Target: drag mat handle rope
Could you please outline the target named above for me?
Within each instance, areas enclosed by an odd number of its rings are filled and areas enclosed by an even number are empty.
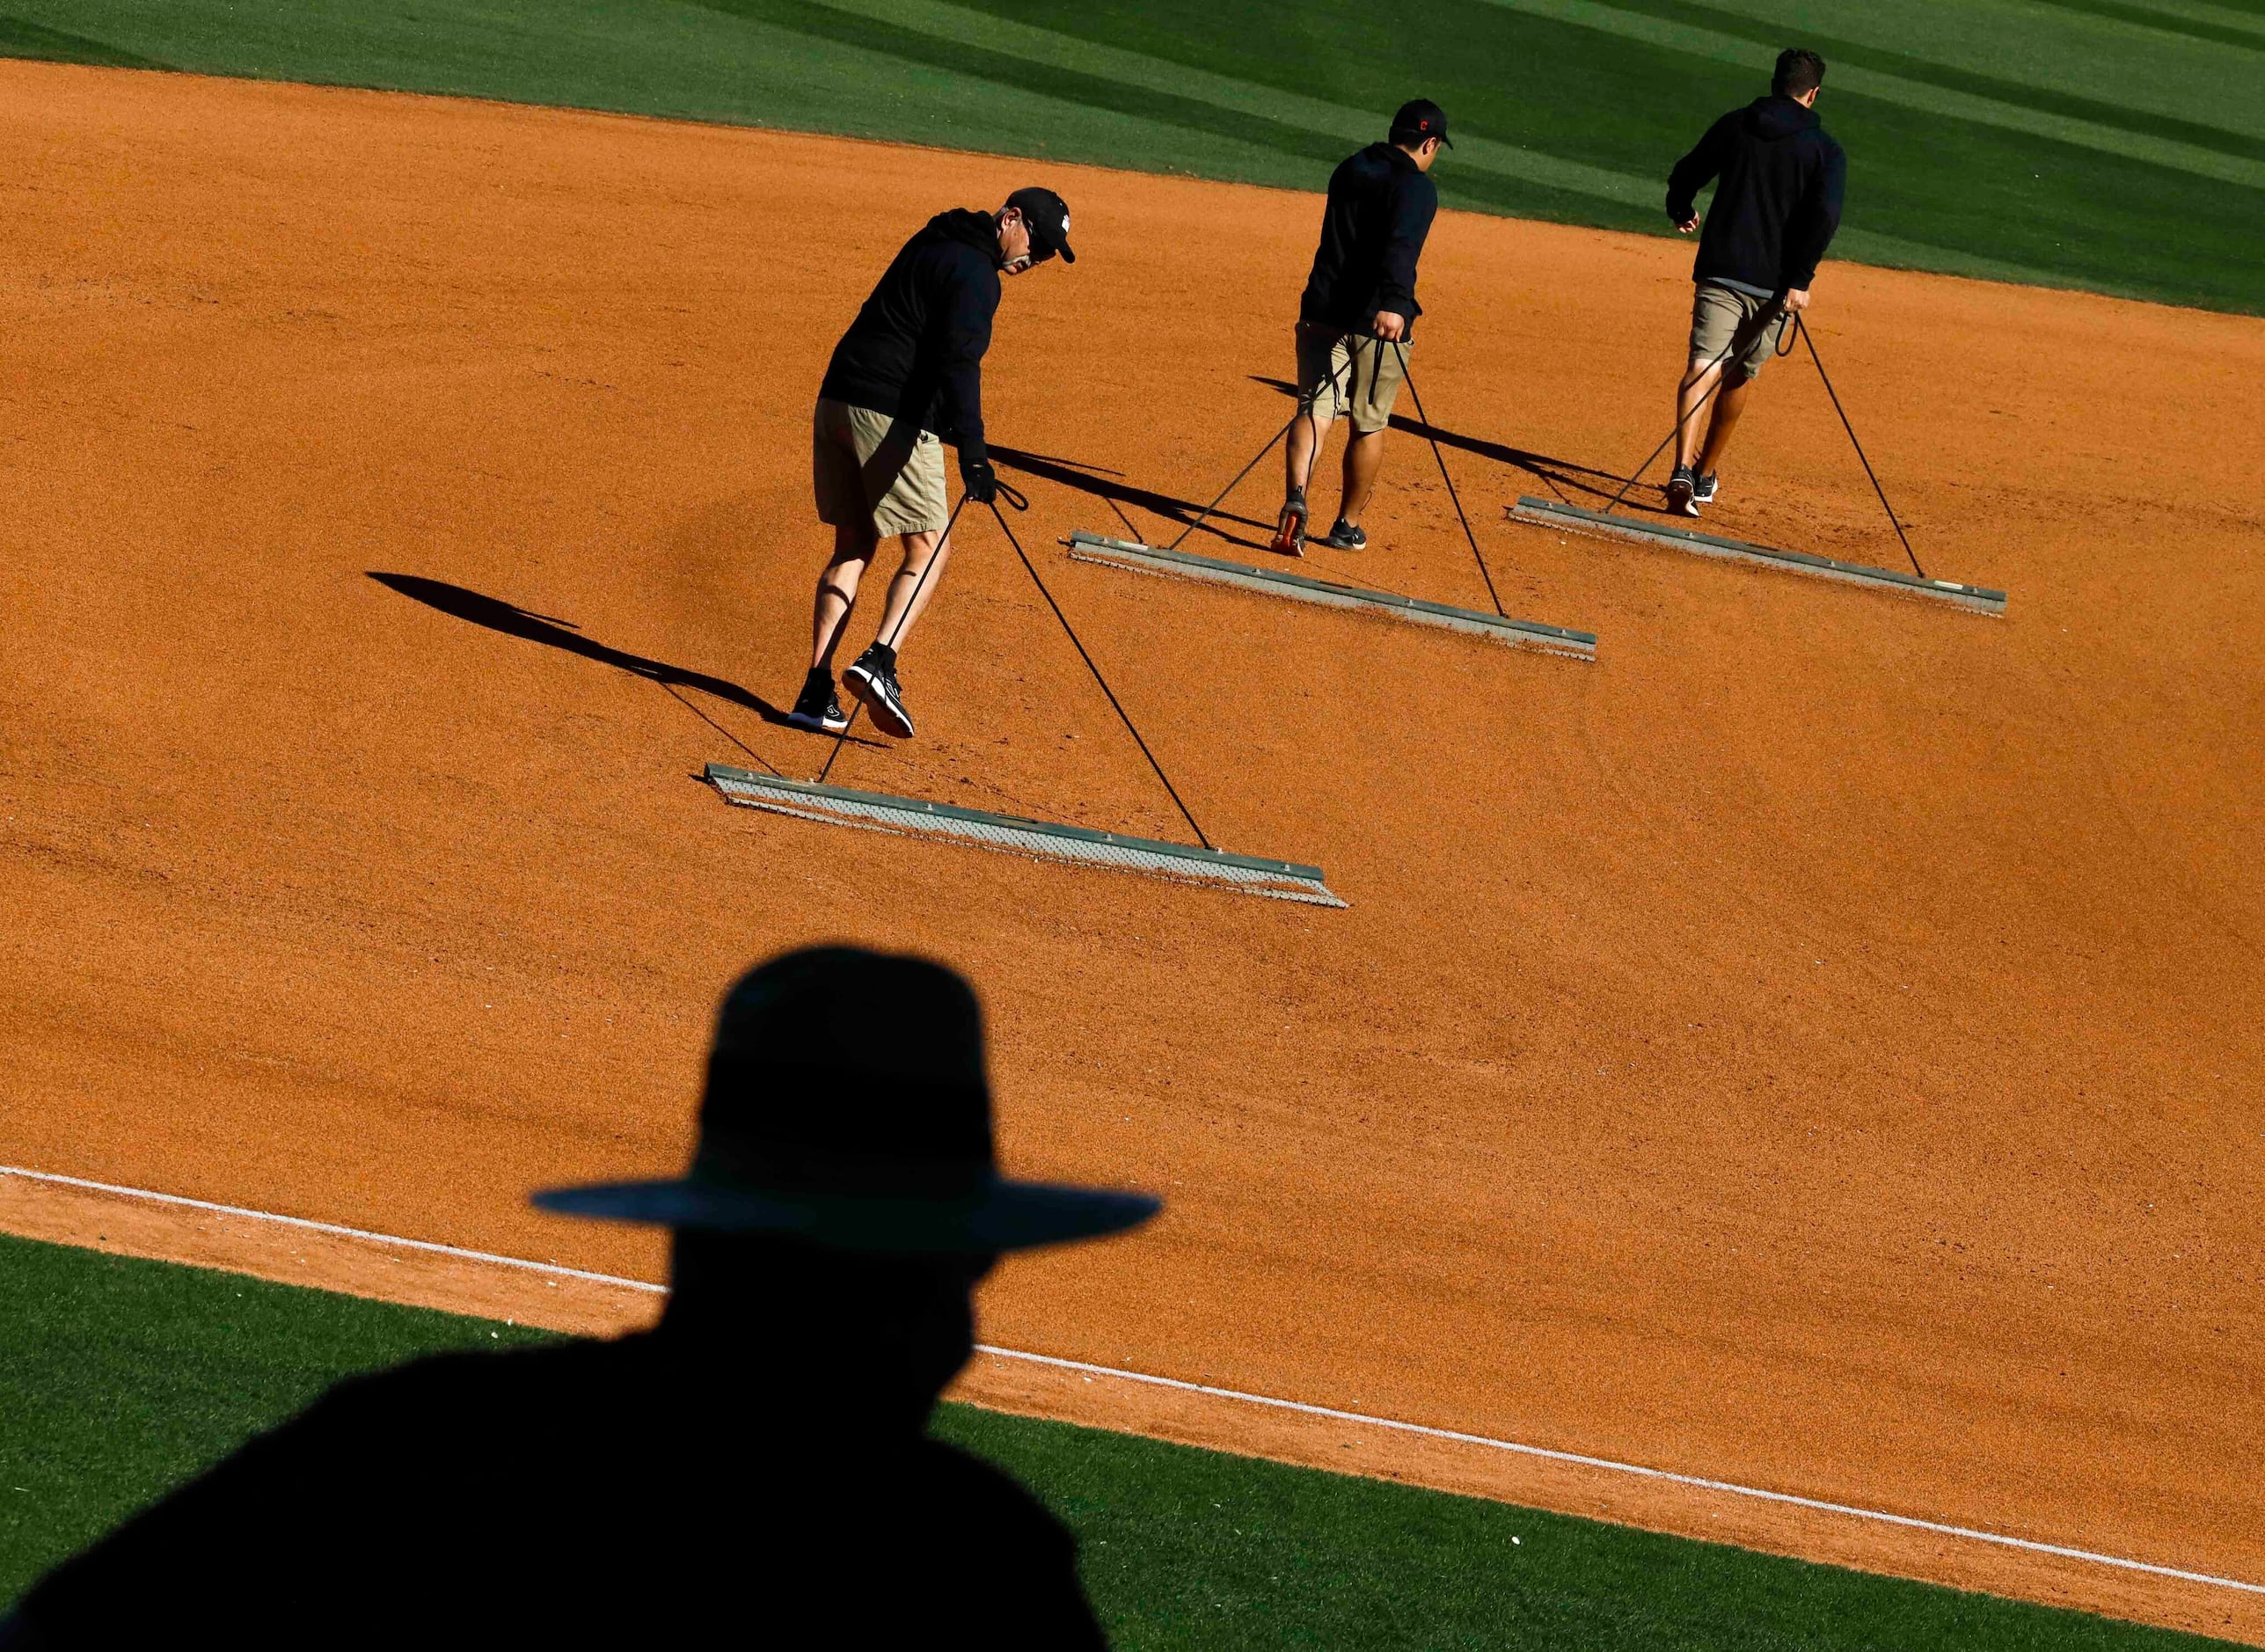
[[[1318,384],[1311,394],[1299,396],[1297,409],[1208,506],[1165,548],[1173,551],[1209,517],[1264,458],[1277,442],[1283,442],[1300,417],[1312,418],[1312,407],[1321,391]],[[1352,353],[1348,350],[1346,369],[1348,395],[1351,386]],[[1327,384],[1333,393],[1339,379],[1333,369]]]
[[[1811,331],[1808,329],[1802,318],[1797,312],[1794,321],[1801,340],[1806,343],[1826,390],[1860,460],[1917,574],[1923,579],[1927,578],[1908,540],[1899,517],[1891,506],[1867,457],[1818,355]]]
[[[1508,618],[1472,530],[1460,502],[1436,435],[1428,436],[1429,442],[1441,473],[1498,617]],[[1418,415],[1428,432],[1435,431],[1410,371],[1404,345],[1399,340],[1390,340],[1397,354],[1404,379],[1414,398]],[[1377,355],[1379,367],[1384,338],[1377,338]]]
[[[1718,374],[1714,384],[1711,386],[1686,420],[1680,418],[1671,430],[1622,484],[1619,491],[1604,508],[1604,514],[1609,514],[1618,507],[1650,466],[1682,431],[1686,422],[1695,422],[1723,384],[1723,376]],[[1713,371],[1723,367],[1737,344],[1735,337],[1703,371]]]
[[[1216,851],[1217,847],[1204,833],[1114,691],[1019,543],[996,502],[991,502],[991,509],[1021,562],[1106,696],[1203,849]],[[1001,485],[1001,490],[1018,510],[1027,510],[1027,500]]]
[[[913,611],[924,584],[942,557],[959,517],[968,501],[968,495],[965,492],[952,512],[943,534],[917,580],[905,611],[909,615]],[[836,745],[816,778],[816,784],[824,784],[862,712],[864,702],[859,699],[837,741]],[[845,609],[841,627],[846,629],[850,612]],[[838,645],[838,630],[834,641]]]

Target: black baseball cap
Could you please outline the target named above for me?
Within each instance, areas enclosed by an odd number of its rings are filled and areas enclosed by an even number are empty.
[[[1059,195],[1043,187],[1031,186],[1014,191],[1005,202],[1007,208],[1019,209],[1029,230],[1034,252],[1041,258],[1058,253],[1065,262],[1075,263],[1075,255],[1069,243],[1070,216],[1066,204]]]
[[[1404,104],[1394,116],[1388,137],[1395,143],[1412,142],[1418,143],[1436,136],[1447,148],[1454,147],[1447,134],[1446,116],[1439,106],[1429,99],[1417,99]]]

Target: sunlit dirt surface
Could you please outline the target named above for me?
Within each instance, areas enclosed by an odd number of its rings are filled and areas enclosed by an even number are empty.
[[[1688,303],[1684,246],[1448,214],[1426,258],[1415,377],[1510,612],[1600,634],[1596,665],[1063,559],[1070,529],[1166,538],[1277,427],[1313,197],[905,149],[447,101],[6,63],[0,771],[0,1160],[651,1279],[663,1265],[654,1236],[536,1216],[530,1188],[669,1167],[686,1152],[708,1016],[734,971],[785,945],[838,937],[924,951],[966,969],[990,1006],[1004,1150],[1015,1170],[1154,1188],[1171,1209],[1133,1240],[1011,1263],[986,1296],[986,1340],[2265,1582],[2261,927],[2261,452],[2265,322],[1837,266],[1817,283],[1816,342],[1930,572],[2010,590],[2006,619],[1505,522],[1521,493],[1588,500],[1664,433]],[[1322,867],[1352,908],[1331,912],[752,815],[695,782],[705,760],[814,775],[829,746],[774,720],[797,686],[822,537],[808,501],[807,413],[828,350],[891,252],[927,215],[1042,179],[1070,199],[1081,259],[1010,284],[985,384],[994,442],[1026,455],[1020,537],[1215,842]],[[1158,837],[1186,831],[987,515],[970,514],[944,590],[904,658],[919,740],[846,749],[837,783]],[[1902,554],[1805,357],[1772,365],[1740,437],[1711,530],[1886,566]],[[2258,1597],[1926,1541],[1848,1554],[1788,1514],[1741,1540],[2265,1641]],[[1302,571],[1473,606],[1486,599],[1428,451],[1395,435],[1363,556],[1314,551]],[[1253,561],[1280,484],[1271,459],[1189,549]],[[1158,1431],[1323,1460],[1265,1430],[1155,1418]],[[1495,1490],[1589,1513],[1595,1496],[1535,1482]],[[1622,1506],[1615,1516],[1705,1532],[1706,1516]]]

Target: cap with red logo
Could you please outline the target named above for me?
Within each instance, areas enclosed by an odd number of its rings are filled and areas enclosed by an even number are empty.
[[[1390,141],[1398,144],[1413,145],[1436,137],[1445,147],[1454,147],[1447,135],[1447,123],[1444,113],[1437,104],[1428,99],[1418,99],[1404,104],[1394,116],[1389,135]]]

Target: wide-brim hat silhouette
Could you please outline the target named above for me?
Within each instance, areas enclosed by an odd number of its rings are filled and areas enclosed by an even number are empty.
[[[749,972],[726,995],[709,1063],[694,1163],[681,1179],[571,1187],[536,1194],[536,1205],[560,1214],[708,1231],[777,1233],[842,1249],[895,1253],[990,1253],[1100,1237],[1139,1224],[1160,1210],[1160,1201],[1140,1193],[1007,1180],[997,1169],[981,1012],[973,990],[957,973],[929,961],[843,947],[791,952]]]

